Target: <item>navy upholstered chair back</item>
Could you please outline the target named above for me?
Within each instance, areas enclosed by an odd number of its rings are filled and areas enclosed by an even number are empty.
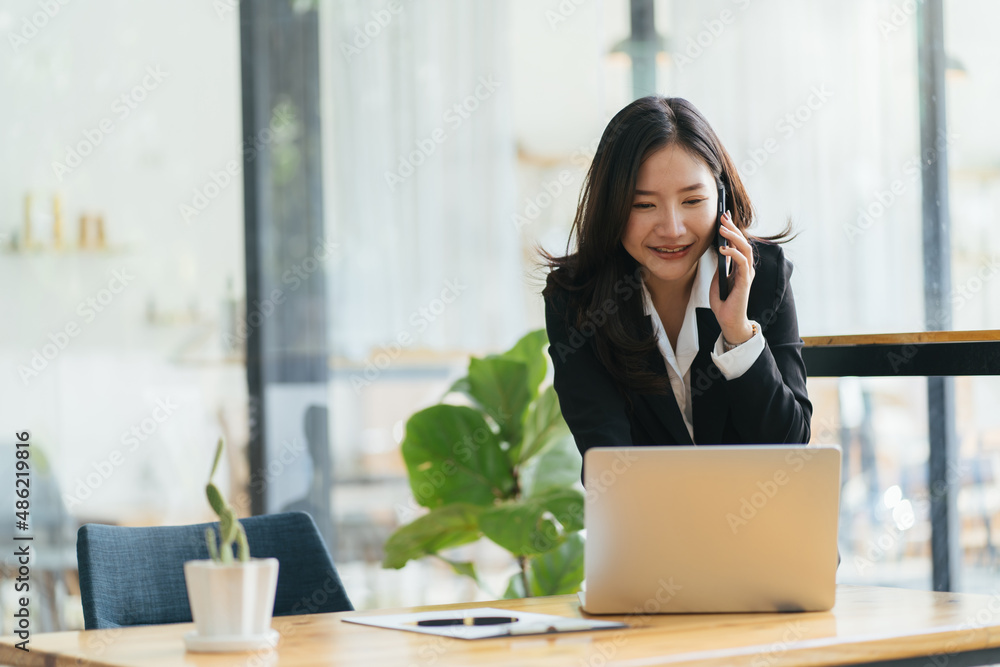
[[[86,524],[78,531],[77,552],[86,629],[187,622],[192,620],[186,589],[183,568],[184,561],[209,558],[205,538],[205,528],[217,524],[206,523],[185,526],[127,527]],[[353,610],[330,556],[311,516],[302,511],[252,517],[241,520],[247,534],[252,557],[273,557],[279,560],[279,574],[274,609],[275,616]]]

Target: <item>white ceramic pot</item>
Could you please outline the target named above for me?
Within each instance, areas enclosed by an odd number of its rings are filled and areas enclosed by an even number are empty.
[[[203,638],[222,637],[260,637],[270,631],[278,574],[278,560],[274,558],[252,559],[248,563],[218,564],[210,560],[185,561],[184,570],[189,601],[198,636]]]

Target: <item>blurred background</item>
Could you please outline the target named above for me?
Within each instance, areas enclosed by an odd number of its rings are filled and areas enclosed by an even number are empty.
[[[515,565],[486,541],[461,548],[483,563],[488,592],[428,558],[397,571],[381,569],[382,545],[395,528],[417,516],[399,449],[407,416],[439,400],[473,355],[501,351],[544,323],[537,247],[564,252],[582,181],[606,122],[631,99],[653,93],[688,98],[706,115],[735,160],[758,210],[757,234],[776,234],[790,218],[799,235],[787,245],[802,336],[1000,329],[1000,247],[994,237],[1000,210],[1000,127],[995,121],[1000,45],[989,33],[1000,20],[1000,5],[989,0],[944,0],[947,123],[939,138],[948,153],[951,322],[929,328],[923,293],[925,263],[921,232],[921,174],[936,158],[921,153],[916,3],[909,0],[702,0],[440,0],[96,1],[10,0],[0,10],[3,156],[0,171],[0,432],[6,433],[0,468],[12,467],[13,433],[30,429],[36,461],[33,520],[46,541],[34,565],[47,591],[36,602],[47,629],[83,627],[75,575],[75,529],[84,522],[148,525],[212,520],[202,491],[217,437],[231,444],[223,482],[241,514],[307,509],[318,519],[356,609],[495,598]],[[931,588],[927,382],[922,378],[811,378],[814,442],[841,444],[844,455],[838,582]],[[987,592],[997,588],[1000,505],[1000,379],[959,376],[954,383],[958,510],[956,590]],[[12,581],[3,580],[0,605],[13,599]]]

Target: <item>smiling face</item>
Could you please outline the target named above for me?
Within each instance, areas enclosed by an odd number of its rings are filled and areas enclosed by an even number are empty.
[[[707,164],[678,146],[670,145],[651,154],[640,166],[635,193],[623,241],[624,248],[640,264],[648,270],[647,284],[655,296],[659,286],[669,293],[679,289],[686,291],[692,283],[700,257],[714,240],[718,193],[716,181]]]

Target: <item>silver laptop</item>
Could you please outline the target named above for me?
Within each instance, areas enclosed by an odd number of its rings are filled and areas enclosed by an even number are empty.
[[[594,448],[585,453],[585,591],[582,610],[595,614],[816,611],[828,610],[834,605],[841,459],[840,448],[833,446],[746,445],[742,446]]]

